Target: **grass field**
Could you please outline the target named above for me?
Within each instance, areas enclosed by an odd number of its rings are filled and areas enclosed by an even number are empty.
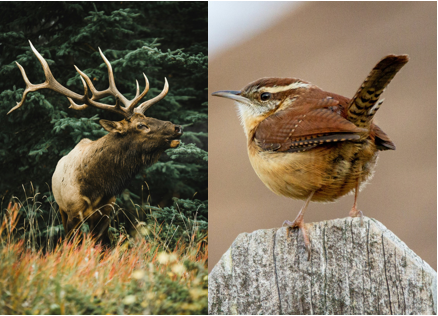
[[[19,211],[22,206],[18,203],[10,203],[3,214],[0,230],[0,314],[207,314],[208,278],[207,271],[208,249],[206,234],[200,241],[198,231],[191,231],[192,237],[189,242],[178,241],[172,249],[168,248],[160,238],[145,238],[141,229],[135,238],[121,233],[114,246],[106,248],[94,243],[87,235],[76,236],[72,241],[61,240],[45,250],[38,250],[32,243],[31,239],[22,236],[32,236],[31,232],[24,234],[18,230]]]

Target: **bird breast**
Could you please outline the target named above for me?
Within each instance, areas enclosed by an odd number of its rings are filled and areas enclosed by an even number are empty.
[[[372,177],[377,158],[377,150],[373,142],[366,140],[362,142],[347,142],[325,145],[303,152],[290,153],[286,152],[264,151],[253,142],[248,146],[248,152],[251,164],[259,178],[270,190],[279,195],[297,199],[305,200],[311,192],[315,191],[312,201],[331,202],[355,189],[357,181],[363,186]]]

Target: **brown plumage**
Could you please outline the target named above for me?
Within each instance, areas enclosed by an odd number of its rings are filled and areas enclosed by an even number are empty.
[[[289,226],[301,228],[309,254],[310,242],[305,231],[303,216],[307,205],[310,201],[331,202],[355,189],[355,201],[349,216],[358,216],[362,214],[356,207],[358,190],[372,177],[379,150],[395,150],[395,145],[389,138],[372,120],[381,103],[378,98],[395,75],[408,61],[408,55],[389,55],[380,61],[373,69],[352,99],[324,91],[308,82],[293,78],[263,78],[249,84],[240,91],[217,91],[213,95],[232,99],[237,101],[239,112],[248,142],[248,152],[251,163],[256,173],[266,186],[277,194],[307,201],[294,222],[285,221]]]

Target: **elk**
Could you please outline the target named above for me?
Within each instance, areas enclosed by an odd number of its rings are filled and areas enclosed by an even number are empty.
[[[28,93],[42,89],[50,89],[66,96],[70,103],[70,108],[77,110],[83,110],[90,106],[116,113],[123,117],[123,121],[111,121],[100,119],[99,124],[110,133],[97,140],[83,139],[76,145],[70,153],[59,160],[52,178],[52,187],[54,198],[58,205],[66,235],[70,237],[83,222],[87,221],[95,239],[106,240],[108,236],[109,217],[115,202],[115,196],[121,192],[138,172],[141,166],[149,166],[155,163],[166,149],[177,147],[180,143],[179,139],[182,134],[182,127],[167,121],[163,121],[144,115],[145,111],[153,104],[164,98],[168,91],[169,87],[166,77],[164,87],[161,94],[136,106],[149,90],[149,82],[144,72],[146,87],[140,95],[138,80],[136,95],[132,100],[128,100],[117,90],[111,65],[99,48],[100,54],[108,68],[109,86],[106,90],[97,91],[89,77],[75,66],[76,70],[79,74],[84,87],[84,94],[80,95],[62,86],[53,76],[47,62],[39,53],[29,41],[32,50],[42,65],[46,79],[44,83],[38,84],[31,84],[23,67],[17,63],[26,85],[21,101],[7,113],[9,114],[22,106]],[[115,105],[101,104],[98,100],[107,96],[115,97]],[[91,90],[92,97],[88,96]]]

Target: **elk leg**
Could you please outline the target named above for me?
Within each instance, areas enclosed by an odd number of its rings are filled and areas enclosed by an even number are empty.
[[[97,241],[102,241],[107,239],[109,222],[109,214],[106,214],[106,207],[99,208],[101,209],[96,210],[94,214],[89,218],[90,231],[93,236],[96,240]]]
[[[97,241],[101,241],[104,244],[109,244],[110,240],[108,234],[108,229],[110,222],[110,214],[114,209],[115,197],[111,197],[110,199],[106,200],[107,202],[103,204],[104,205],[94,211],[94,214],[90,218],[90,230]]]
[[[110,244],[109,234],[108,233],[108,229],[110,221],[109,218],[105,217],[105,215],[104,214],[96,226],[94,230],[94,234],[97,241],[101,241],[103,245],[104,244]]]
[[[82,222],[78,219],[76,218],[72,218],[74,219],[69,219],[67,220],[66,229],[66,238],[69,239],[70,239]]]
[[[68,218],[66,213],[60,208],[59,207],[59,211],[61,216],[62,222],[64,229],[64,230],[67,235],[67,218]]]

